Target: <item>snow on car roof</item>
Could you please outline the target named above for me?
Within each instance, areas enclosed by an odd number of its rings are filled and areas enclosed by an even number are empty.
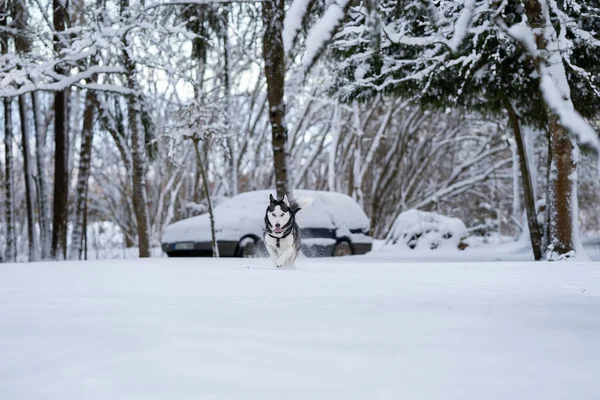
[[[227,218],[227,222],[221,221],[227,225],[237,225],[239,217],[252,219],[260,222],[260,229],[263,229],[264,221],[265,211],[269,203],[269,196],[276,193],[268,190],[259,190],[261,191],[244,192],[229,199],[220,204],[215,210],[215,218],[217,218],[217,212],[220,219]],[[309,226],[313,228],[326,228],[330,229],[334,228],[331,218],[325,210],[324,206],[320,202],[317,197],[314,202],[307,209],[300,211],[297,215],[297,221],[300,226]],[[295,197],[307,197],[302,195]]]
[[[351,229],[369,229],[370,223],[369,219],[362,208],[348,195],[336,192],[301,190],[295,191],[296,197],[315,197],[319,199],[324,206],[326,210],[331,216],[334,224],[337,228],[344,227]]]
[[[307,226],[319,228],[332,228],[347,227],[350,229],[369,229],[369,219],[357,203],[350,197],[342,193],[310,190],[294,190],[294,198],[311,197],[315,199],[312,205],[298,213],[296,218],[300,226]],[[249,209],[260,211],[261,218],[264,218],[264,210],[268,204],[268,199],[271,194],[275,195],[275,192],[268,190],[260,190],[258,191],[246,192],[233,197],[223,203],[218,207],[238,208]]]

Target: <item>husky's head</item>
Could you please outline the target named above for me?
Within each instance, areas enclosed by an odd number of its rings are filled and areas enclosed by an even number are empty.
[[[271,194],[270,196],[270,203],[266,211],[265,221],[267,230],[275,236],[283,235],[286,230],[293,224],[294,215],[286,194],[282,200],[275,199]]]

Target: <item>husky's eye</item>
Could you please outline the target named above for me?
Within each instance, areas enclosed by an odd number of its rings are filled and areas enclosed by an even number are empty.
[[[280,213],[282,214],[279,216],[283,217],[284,215],[284,213]]]
[[[275,217],[276,216],[275,213],[272,213],[272,216]]]

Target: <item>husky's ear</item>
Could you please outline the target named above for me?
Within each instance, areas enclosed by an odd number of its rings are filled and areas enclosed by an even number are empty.
[[[289,207],[290,207],[290,204],[288,200],[287,195],[284,195],[283,201],[286,206]]]
[[[271,195],[273,194],[270,194],[269,198],[270,200],[271,205],[272,203],[276,203],[277,202],[276,199]]]

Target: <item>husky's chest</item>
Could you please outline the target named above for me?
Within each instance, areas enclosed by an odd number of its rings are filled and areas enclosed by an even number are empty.
[[[265,244],[279,253],[283,252],[289,248],[294,246],[295,242],[295,238],[293,232],[287,236],[283,238],[277,238],[273,237],[268,234],[265,235]]]

